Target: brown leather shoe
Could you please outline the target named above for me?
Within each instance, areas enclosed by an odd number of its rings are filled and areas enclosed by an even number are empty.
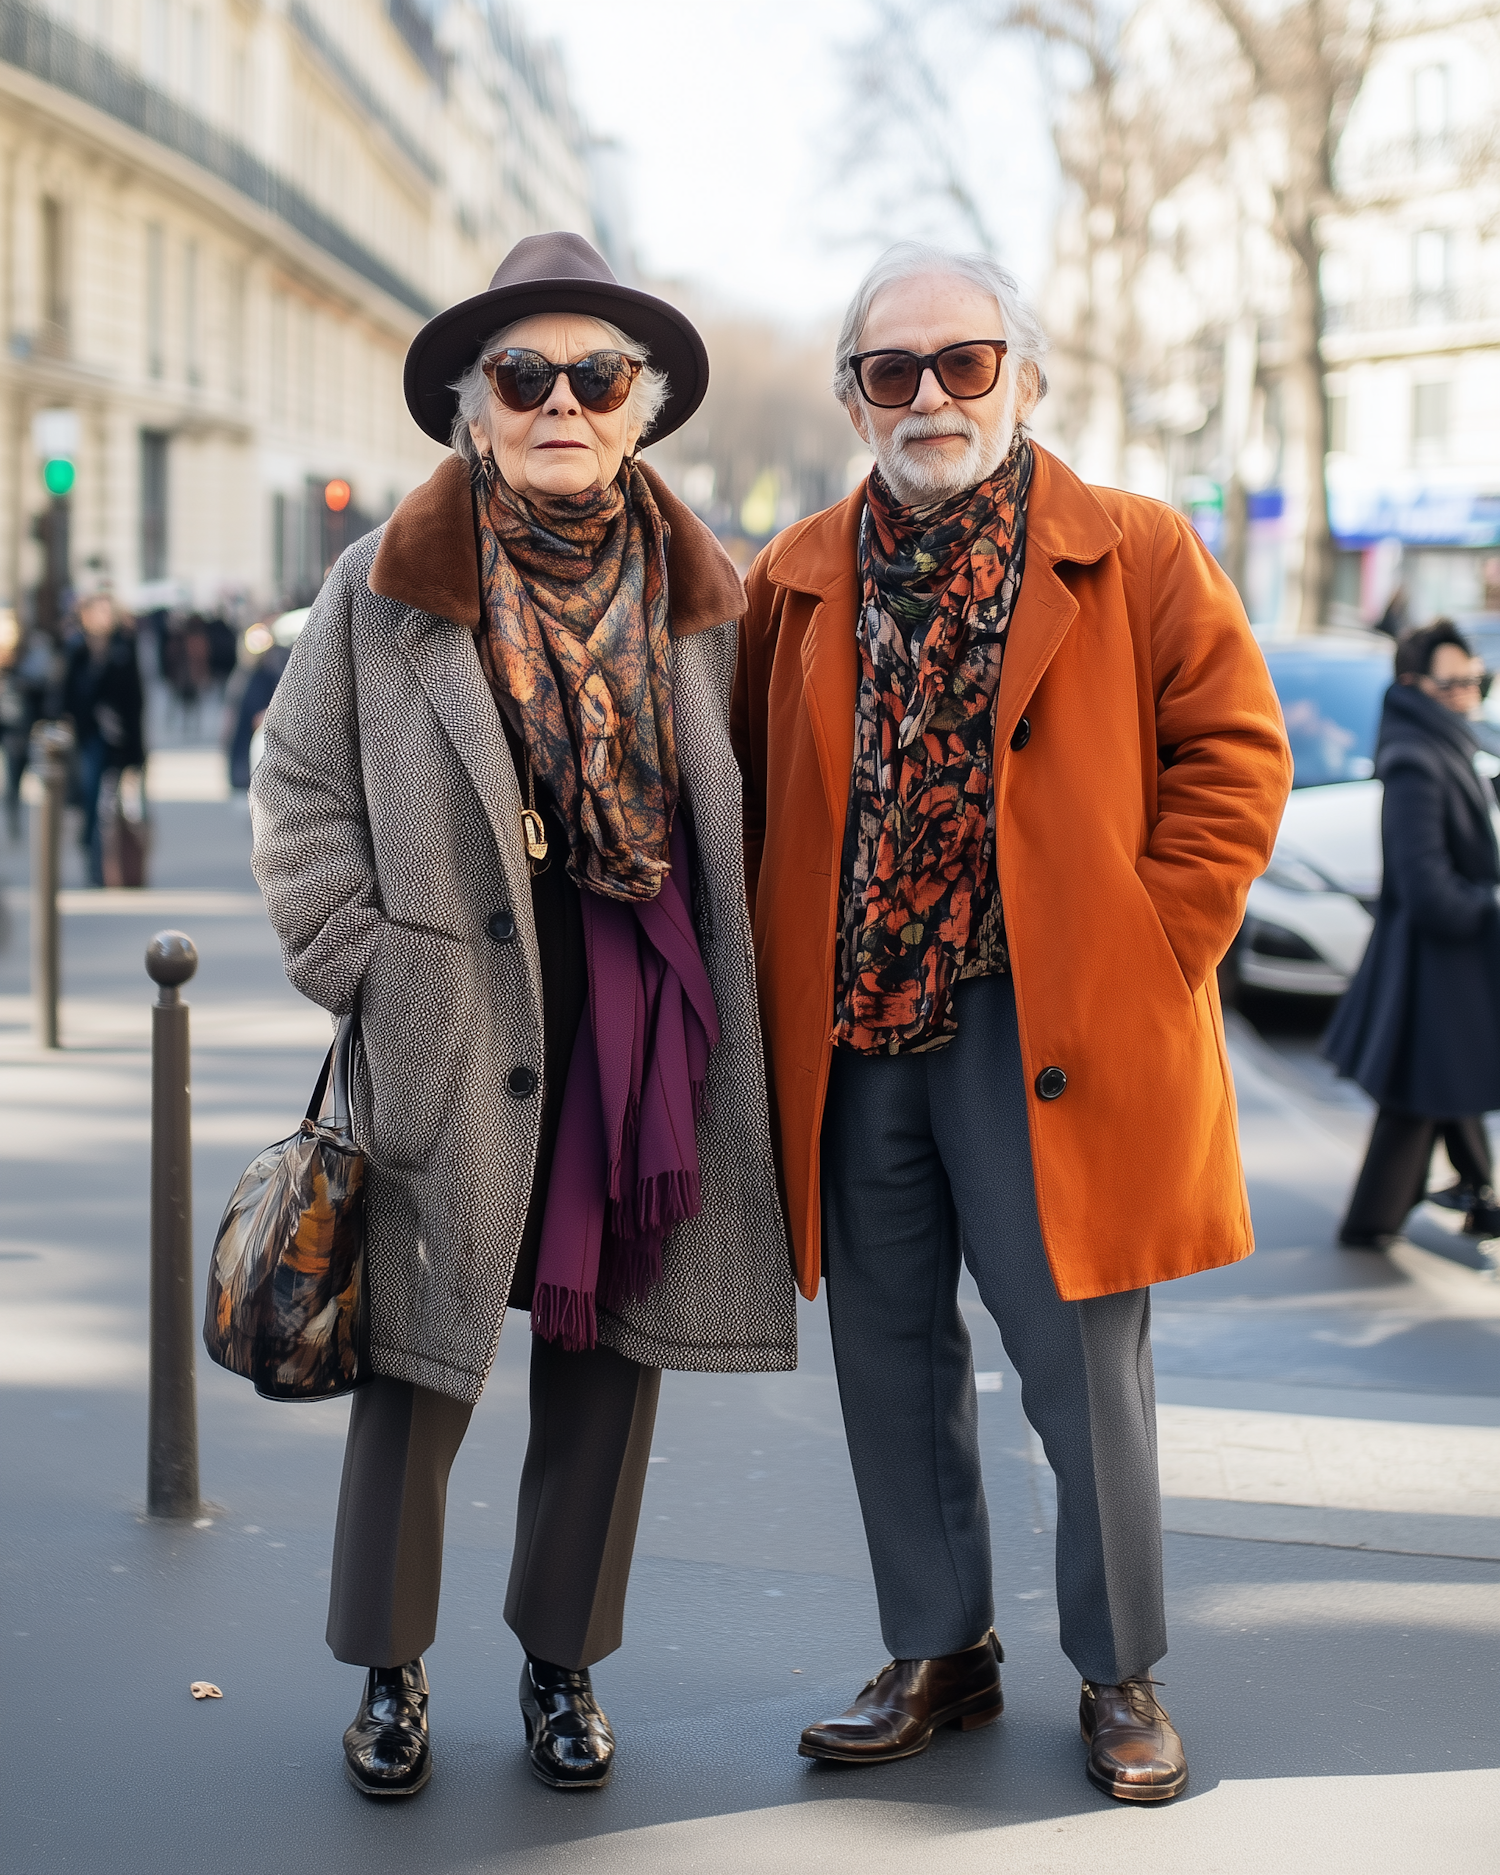
[[[1144,1675],[1114,1686],[1083,1682],[1080,1706],[1080,1729],[1090,1747],[1086,1771],[1091,1782],[1106,1794],[1125,1801],[1160,1802],[1176,1797],[1187,1787],[1188,1773],[1182,1740],[1152,1690],[1154,1682]]]
[[[1003,1710],[999,1665],[1004,1655],[993,1629],[973,1647],[944,1657],[892,1661],[870,1681],[843,1716],[809,1726],[801,1735],[799,1754],[808,1758],[845,1763],[881,1763],[918,1754],[930,1744],[934,1731],[946,1725],[969,1731],[995,1722]]]

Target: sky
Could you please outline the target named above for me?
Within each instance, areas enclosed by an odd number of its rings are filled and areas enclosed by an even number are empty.
[[[901,164],[885,183],[862,170],[841,182],[842,155],[849,138],[851,49],[867,31],[867,0],[510,0],[528,36],[559,44],[576,103],[590,131],[622,146],[636,252],[643,275],[692,284],[727,310],[758,312],[793,326],[821,325],[841,311],[864,268],[888,241],[907,235],[957,241],[938,211],[910,199],[909,172]],[[958,101],[950,118],[965,166],[996,235],[1001,257],[1033,292],[1045,271],[1056,186],[1039,83],[1030,55],[1013,48],[983,50],[958,44],[946,68],[957,76]]]

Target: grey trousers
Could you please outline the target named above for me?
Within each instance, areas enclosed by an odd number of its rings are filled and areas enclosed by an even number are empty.
[[[1084,1678],[1109,1685],[1146,1670],[1166,1652],[1149,1290],[1071,1303],[1060,1301],[1047,1263],[1037,1214],[1013,987],[1009,976],[965,982],[956,993],[957,1036],[939,1051],[890,1058],[835,1049],[821,1142],[825,1258],[829,1312],[844,1419],[874,1572],[884,1641],[896,1658],[936,1657],[969,1647],[994,1621],[991,1553],[970,1339],[956,1301],[961,1261],[966,1261],[1021,1380],[1023,1408],[1058,1479],[1056,1576],[1062,1647]]]
[[[534,1336],[530,1376],[530,1436],[520,1484],[515,1545],[503,1617],[530,1655],[567,1668],[586,1668],[621,1644],[625,1597],[659,1394],[660,1374],[605,1348],[572,1354]],[[338,1660],[365,1666],[395,1666],[415,1659],[430,1647],[436,1632],[448,1476],[473,1409],[435,1391],[383,1378],[357,1391],[352,1404],[335,1535],[327,1641]]]

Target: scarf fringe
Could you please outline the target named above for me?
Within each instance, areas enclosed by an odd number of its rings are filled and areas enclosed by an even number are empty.
[[[613,1308],[623,1303],[645,1299],[660,1280],[662,1272],[661,1237],[623,1239],[616,1242],[599,1279],[599,1297],[603,1307]]]
[[[640,1182],[629,1202],[609,1201],[609,1227],[614,1243],[605,1247],[604,1260],[608,1261],[621,1253],[628,1255],[632,1244],[648,1238],[662,1239],[680,1223],[696,1215],[701,1208],[701,1179],[692,1169],[668,1170]]]
[[[540,1283],[535,1287],[531,1309],[531,1324],[533,1335],[559,1344],[567,1351],[584,1352],[597,1346],[597,1320],[594,1293],[548,1283]]]

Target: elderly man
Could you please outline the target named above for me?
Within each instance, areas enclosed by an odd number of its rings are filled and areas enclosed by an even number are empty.
[[[1148,1286],[1245,1257],[1253,1246],[1214,969],[1237,931],[1249,882],[1266,866],[1291,777],[1279,706],[1234,590],[1180,515],[1156,502],[1083,484],[1022,427],[1044,390],[1042,333],[1005,272],[989,259],[902,243],[879,260],[856,294],[839,339],[835,386],[876,466],[853,496],[777,536],[753,566],[736,682],[734,732],[746,786],[747,864],[784,1187],[804,1294],[825,1274],[841,1399],[890,1661],[840,1717],[807,1727],[802,1754],[847,1763],[881,1762],[923,1750],[937,1727],[988,1725],[1003,1708],[972,1355],[956,1292],[965,1260],[1021,1377],[1023,1405],[1058,1479],[1057,1584],[1062,1646],[1084,1679],[1080,1715],[1091,1781],[1119,1799],[1162,1801],[1186,1787],[1185,1752],[1149,1677],[1166,1648]]]

